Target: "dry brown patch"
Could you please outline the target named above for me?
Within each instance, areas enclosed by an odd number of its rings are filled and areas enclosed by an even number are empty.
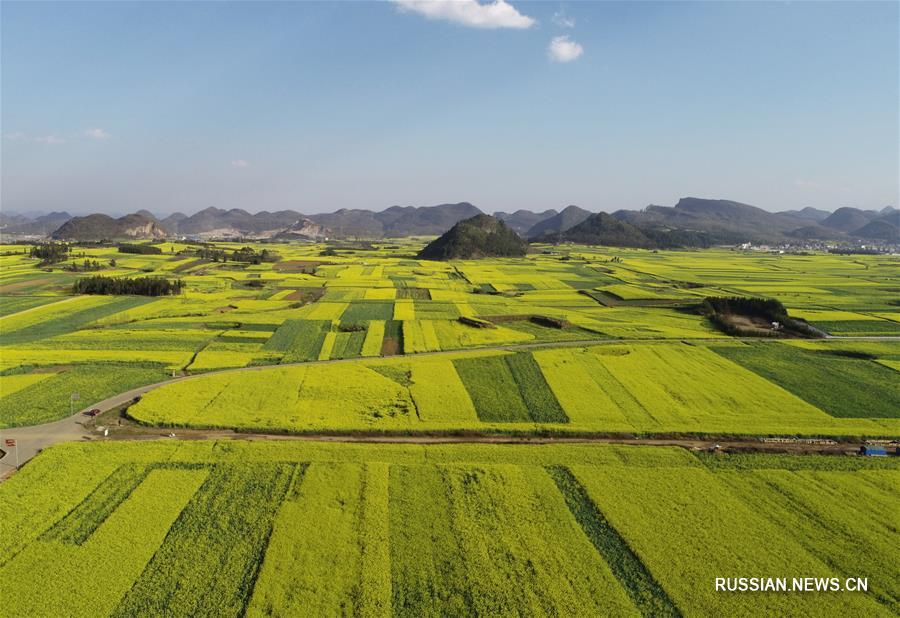
[[[301,301],[308,303],[314,302],[320,299],[324,295],[325,291],[324,287],[319,287],[317,288],[299,288],[284,297],[284,300]]]
[[[400,343],[398,339],[394,338],[385,338],[382,343],[381,354],[383,356],[391,356],[400,354]]]
[[[7,284],[0,286],[0,294],[8,293],[16,290],[33,286],[38,286],[53,282],[53,279],[47,278],[43,278],[41,279],[29,279],[15,283]]]
[[[275,263],[273,269],[280,272],[302,273],[309,274],[313,274],[318,266],[331,264],[331,262],[307,260],[288,260]]]

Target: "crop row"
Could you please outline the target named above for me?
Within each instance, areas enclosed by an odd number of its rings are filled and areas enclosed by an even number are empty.
[[[455,359],[454,365],[472,400],[480,420],[490,422],[525,422],[566,423],[568,418],[547,383],[531,353],[523,352],[500,356]]]
[[[584,488],[567,468],[560,466],[548,467],[547,471],[564,497],[568,507],[588,538],[610,566],[613,572],[635,605],[644,616],[680,616],[681,614],[663,589],[654,579],[640,559],[632,550],[618,531],[611,525],[588,495]]]
[[[59,297],[45,296],[0,296],[0,316],[4,317],[9,315],[27,310],[59,300]]]
[[[80,545],[86,541],[90,536],[120,505],[145,478],[150,470],[148,465],[136,465],[124,464],[115,470],[73,510],[43,535],[42,539]]]
[[[691,432],[792,435],[892,435],[898,431],[896,418],[842,418],[833,416],[760,375],[702,346],[659,343],[540,349],[529,353],[461,352],[441,357],[419,356],[380,361],[400,364],[411,373],[412,384],[405,387],[380,378],[371,369],[372,361],[290,368],[273,368],[258,372],[199,377],[150,391],[129,412],[144,421],[180,426],[189,425],[294,430],[372,429],[377,430],[405,429],[434,430],[461,429],[540,431],[538,424],[552,423],[554,431],[589,432]],[[852,372],[829,374],[831,383],[821,389],[858,389],[857,397],[892,401],[896,370],[872,360],[834,357],[839,364],[862,365],[868,376],[861,378]],[[343,345],[378,345],[368,333],[343,333],[336,330],[320,333],[331,340],[327,358],[337,354]],[[207,365],[218,355],[230,355],[227,367],[251,363],[266,351],[202,351],[195,363]],[[769,342],[764,347],[778,347],[789,358],[797,354],[820,358],[826,370],[833,356]],[[386,322],[381,351],[395,339],[397,322]],[[10,399],[34,390],[37,385],[12,393]],[[737,351],[752,350],[751,346],[736,344]],[[883,371],[892,379],[874,379]],[[418,414],[408,415],[414,400]],[[507,423],[521,423],[520,427],[503,427]],[[269,388],[258,389],[261,379]]]
[[[218,466],[212,470],[206,481],[172,526],[164,541],[138,579],[119,604],[112,616],[159,615],[197,615],[238,616],[243,614],[263,558],[278,508],[301,469],[298,465],[267,463],[250,466]]]
[[[30,313],[12,316],[2,323],[4,331],[4,345],[22,344],[71,332],[102,318],[151,302],[152,299],[140,297],[97,297],[99,301],[93,302],[83,301],[79,298],[62,304],[58,307],[59,311],[46,312],[56,305],[45,305]],[[33,322],[34,318],[41,321]]]
[[[568,514],[563,500],[548,476],[539,469],[471,466],[391,466],[390,471],[390,504],[392,603],[393,614],[398,616],[475,615],[632,615],[635,610],[609,569]]]
[[[57,616],[88,617],[112,615],[169,534],[174,522],[206,477],[207,470],[176,468],[153,469],[144,479],[93,532],[89,538],[79,545],[43,540],[30,543],[0,568],[0,596],[4,601],[4,610],[22,616]],[[102,574],[102,585],[91,586],[90,595],[85,592],[85,576],[89,574]],[[35,496],[31,496],[26,509],[30,517],[34,517]],[[90,479],[89,470],[80,470],[79,477]],[[31,519],[39,527],[45,527],[49,522]],[[53,500],[58,501],[62,495],[56,493]]]
[[[263,347],[263,350],[284,351],[283,362],[297,362],[314,360],[318,358],[327,333],[331,331],[331,322],[327,320],[288,320],[277,330]]]

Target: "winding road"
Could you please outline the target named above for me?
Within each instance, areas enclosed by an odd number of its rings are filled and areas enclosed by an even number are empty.
[[[90,409],[99,409],[101,414],[120,407],[155,389],[178,382],[197,379],[205,376],[241,372],[262,371],[280,367],[349,363],[378,359],[374,357],[327,360],[233,368],[177,377],[131,389],[81,409],[73,416],[41,425],[0,429],[0,480],[4,479],[44,449],[60,442],[104,439],[95,429],[87,425],[91,419],[83,414]],[[264,433],[203,430],[178,430],[182,436],[193,438],[200,437],[246,439],[314,440],[319,441],[413,443],[528,443],[591,442],[677,446],[692,448],[711,447],[716,444],[724,447],[753,444],[756,449],[784,450],[784,444],[768,445],[753,439],[718,441],[687,438],[683,439],[657,439],[599,436],[571,437],[529,437],[509,435],[436,435],[334,434],[320,433],[277,435]],[[636,339],[589,339],[585,340],[535,342],[416,353],[389,358],[451,355],[473,351],[512,351],[559,347],[577,347],[602,344],[650,343],[658,340]],[[735,340],[773,342],[779,341],[754,338],[714,337],[710,338],[684,338],[672,341],[710,342]],[[831,337],[828,339],[855,340],[879,340],[900,341],[900,336],[857,336],[853,337]],[[131,437],[142,439],[163,439],[168,435],[158,429],[148,428],[145,432]],[[821,449],[829,452],[847,450],[849,445],[845,444]],[[17,447],[4,446],[10,438],[16,441]]]

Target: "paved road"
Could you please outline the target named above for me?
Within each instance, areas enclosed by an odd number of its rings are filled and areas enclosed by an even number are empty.
[[[85,440],[97,437],[95,433],[83,425],[90,419],[83,413],[90,409],[97,408],[104,412],[126,404],[143,394],[161,386],[200,376],[180,377],[153,384],[147,385],[118,394],[103,401],[80,410],[74,415],[58,421],[35,426],[10,428],[0,430],[0,446],[6,453],[0,459],[0,479],[16,468],[16,450],[18,450],[18,465],[20,466],[32,458],[43,449],[60,442]],[[4,447],[6,439],[16,439],[17,447]]]
[[[148,392],[167,385],[186,380],[193,380],[210,375],[268,370],[276,367],[299,366],[359,362],[363,358],[341,359],[233,368],[173,378],[129,390],[79,410],[75,415],[62,420],[36,426],[5,429],[0,430],[0,440],[15,438],[18,445],[18,462],[20,466],[32,458],[43,449],[61,442],[85,440],[98,437],[82,425],[88,419],[82,412],[96,408],[102,413],[121,406]],[[386,442],[440,442],[444,441],[465,442],[534,441],[534,439],[506,438],[498,436],[410,437],[329,435],[325,434],[305,434],[286,438],[312,440]],[[427,352],[403,355],[408,357],[449,355],[470,351],[511,351],[552,347],[578,347],[588,345],[619,343],[623,344],[654,341],[645,339],[591,339],[571,341],[536,342],[454,350]],[[7,451],[0,459],[0,479],[5,478],[16,467],[16,449],[4,447],[0,441],[0,447]],[[752,338],[717,337],[713,338],[685,338],[671,341],[684,341],[709,342],[737,340],[771,342],[779,340]],[[853,337],[831,337],[831,339],[854,340],[895,340],[900,341],[900,337],[870,336]],[[668,444],[677,443],[683,446],[707,444],[706,441],[677,440],[664,442]],[[573,441],[623,441],[620,439],[598,438],[577,438]],[[649,444],[661,441],[627,440],[627,442]],[[243,432],[234,436],[250,438],[255,434]],[[272,439],[277,437],[258,434],[259,438]],[[161,437],[157,430],[153,437]]]
[[[37,426],[0,430],[0,446],[6,453],[0,460],[0,478],[4,477],[15,469],[17,459],[20,466],[33,457],[42,449],[57,443],[84,439],[89,433],[82,425],[82,417],[77,415],[62,420]],[[17,443],[17,447],[4,446],[6,439],[14,438]]]

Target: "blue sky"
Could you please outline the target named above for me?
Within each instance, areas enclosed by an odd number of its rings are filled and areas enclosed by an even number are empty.
[[[900,47],[898,2],[848,3],[514,2],[486,6],[472,0],[460,4],[251,2],[23,3],[2,1],[2,209],[129,212],[143,207],[162,214],[216,206],[251,210],[294,208],[303,212],[471,201],[486,211],[557,208],[573,203],[595,211],[672,204],[683,195],[740,200],[773,210],[807,206],[880,208],[898,204],[898,60]]]

